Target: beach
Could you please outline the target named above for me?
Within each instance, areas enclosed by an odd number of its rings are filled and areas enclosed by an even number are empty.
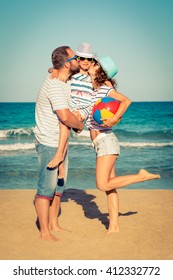
[[[0,190],[0,222],[1,226],[0,237],[1,248],[0,253],[0,260],[173,260],[173,221],[172,217],[173,209],[173,190],[143,190],[137,189],[133,190],[125,189],[118,190],[120,203],[119,216],[120,232],[108,235],[106,235],[106,228],[108,224],[107,206],[105,193],[95,189],[80,190],[76,189],[68,189],[63,196],[59,218],[60,225],[70,231],[54,232],[55,235],[61,239],[57,242],[40,240],[37,224],[37,218],[33,202],[35,190]]]

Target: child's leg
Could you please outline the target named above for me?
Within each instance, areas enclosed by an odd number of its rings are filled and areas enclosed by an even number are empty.
[[[68,142],[67,142],[65,147],[64,150],[63,157],[63,161],[59,164],[58,169],[58,180],[57,184],[60,186],[63,186],[64,184],[65,171],[64,160],[67,152],[68,146]]]
[[[60,122],[60,135],[58,147],[57,151],[55,155],[52,160],[51,160],[47,166],[49,168],[53,168],[58,166],[64,159],[64,157],[66,153],[68,144],[68,140],[70,133],[70,129],[66,126]]]

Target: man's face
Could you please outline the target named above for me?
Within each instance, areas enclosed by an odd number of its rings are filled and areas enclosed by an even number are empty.
[[[70,71],[71,75],[73,75],[79,72],[80,69],[79,66],[77,59],[78,58],[74,59],[69,62],[70,64]],[[74,52],[70,49],[68,50],[67,51],[69,55],[69,59],[70,58],[76,57],[75,56]]]

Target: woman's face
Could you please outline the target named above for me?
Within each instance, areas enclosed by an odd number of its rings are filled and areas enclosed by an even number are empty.
[[[93,62],[90,67],[88,71],[88,72],[90,76],[95,77],[96,73],[96,72],[100,67],[99,63],[95,62]]]

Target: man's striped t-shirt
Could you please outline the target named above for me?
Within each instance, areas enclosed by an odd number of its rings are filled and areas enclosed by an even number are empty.
[[[70,83],[68,82],[59,81],[58,79],[51,79],[47,77],[44,82],[41,88],[37,98],[36,107],[35,113],[36,125],[34,129],[35,136],[37,141],[41,144],[53,147],[58,147],[59,137],[60,132],[59,129],[59,120],[57,115],[55,111],[58,110],[69,108],[69,105]]]

